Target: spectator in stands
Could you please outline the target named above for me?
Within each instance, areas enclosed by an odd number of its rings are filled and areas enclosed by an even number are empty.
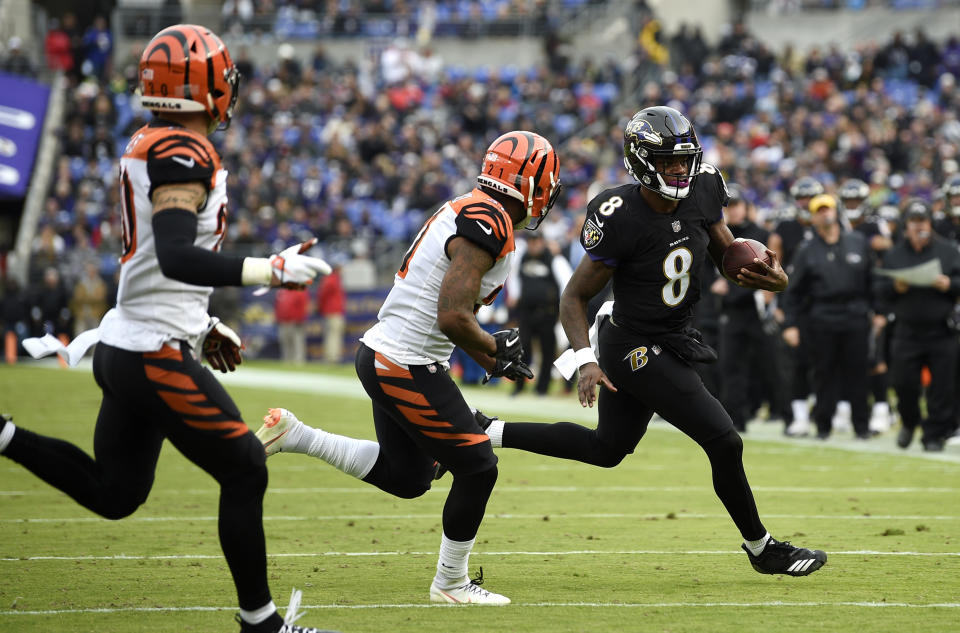
[[[104,79],[109,76],[114,45],[112,33],[109,28],[105,16],[97,15],[94,19],[93,23],[84,33],[82,42],[84,54],[81,70],[85,76],[93,76],[100,80]]]
[[[305,290],[295,290],[279,289],[275,295],[275,318],[277,326],[281,360],[286,363],[301,365],[305,363],[307,358],[306,339],[306,322],[309,312],[309,293]]]
[[[14,75],[31,76],[35,75],[35,69],[33,63],[22,49],[22,41],[20,37],[16,36],[11,36],[8,41],[4,58],[0,62],[0,70]]]
[[[74,317],[74,337],[87,330],[98,327],[100,320],[107,311],[108,287],[100,275],[97,261],[87,261],[83,266],[83,274],[73,286],[72,296],[69,304],[69,308]]]
[[[49,23],[48,31],[46,35],[44,45],[47,66],[50,70],[69,72],[73,70],[75,63],[70,37],[68,33],[60,27],[60,21],[53,17]]]
[[[344,336],[346,327],[346,295],[343,285],[341,276],[344,257],[336,256],[328,259],[334,270],[321,281],[317,293],[317,312],[323,319],[324,353],[323,358],[325,362],[333,364],[343,362]]]

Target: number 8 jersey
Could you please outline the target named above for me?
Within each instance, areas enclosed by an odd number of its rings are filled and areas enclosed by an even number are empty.
[[[589,257],[616,269],[613,275],[614,306],[612,316],[615,323],[638,333],[655,334],[678,331],[689,325],[695,304],[700,296],[700,273],[704,258],[708,258],[709,226],[723,219],[722,208],[729,200],[721,174],[711,166],[704,163],[689,196],[670,214],[657,213],[643,200],[640,184],[624,185],[606,190],[590,201],[580,240]]]
[[[131,351],[156,351],[169,340],[187,340],[192,346],[206,326],[208,303],[213,288],[188,284],[165,277],[158,262],[152,226],[153,209],[151,199],[154,189],[161,185],[189,182],[203,182],[208,188],[207,198],[198,211],[196,246],[215,251],[219,249],[226,227],[226,171],[222,169],[217,152],[205,136],[168,122],[155,120],[132,135],[120,162],[122,240],[121,269],[116,307],[105,315],[99,328],[100,340],[112,346]]]
[[[364,344],[397,362],[412,365],[423,365],[438,362],[446,365],[455,346],[440,330],[437,324],[437,303],[442,282],[450,264],[446,248],[454,237],[464,237],[491,254],[495,263],[482,277],[480,290],[475,302],[477,306],[491,304],[501,289],[509,271],[514,251],[513,226],[509,215],[501,204],[478,188],[469,193],[447,202],[424,224],[402,261],[391,290],[378,314],[378,322],[360,338]]]

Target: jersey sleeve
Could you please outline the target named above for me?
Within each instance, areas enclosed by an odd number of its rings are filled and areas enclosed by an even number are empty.
[[[506,213],[492,205],[480,202],[465,205],[456,216],[456,234],[467,239],[489,253],[495,260],[499,259],[509,251],[513,241],[512,225]]]
[[[172,131],[155,140],[148,149],[146,157],[147,171],[150,182],[150,197],[156,187],[167,184],[191,182],[202,182],[208,191],[212,189],[219,161],[215,151],[207,139],[185,131]]]
[[[618,195],[614,189],[602,192],[588,203],[586,218],[580,236],[580,242],[586,253],[592,260],[601,262],[610,266],[615,266],[622,256],[621,246],[615,226],[621,222],[618,215],[626,213],[625,202],[622,196]]]

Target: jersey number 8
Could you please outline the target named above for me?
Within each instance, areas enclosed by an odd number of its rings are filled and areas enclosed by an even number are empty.
[[[681,247],[673,250],[665,257],[663,264],[663,272],[668,280],[662,289],[662,298],[665,304],[672,307],[682,302],[690,286],[690,271],[693,261],[693,255],[687,248]]]

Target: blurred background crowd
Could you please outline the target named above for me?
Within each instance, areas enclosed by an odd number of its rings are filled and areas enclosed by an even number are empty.
[[[721,170],[755,225],[775,234],[782,222],[809,222],[810,211],[791,189],[803,177],[813,178],[826,194],[839,195],[842,184],[854,178],[864,184],[857,206],[897,236],[905,201],[916,197],[929,203],[934,221],[960,215],[960,196],[948,200],[949,182],[960,170],[960,37],[932,38],[920,28],[865,42],[827,42],[808,48],[766,45],[744,18],[725,25],[719,38],[708,38],[694,22],[668,30],[655,10],[642,0],[633,3],[626,45],[619,56],[576,55],[547,12],[575,12],[596,1],[570,0],[554,3],[519,0],[405,3],[401,0],[357,3],[268,0],[227,0],[218,26],[243,76],[238,109],[230,130],[212,137],[229,172],[230,221],[225,251],[264,256],[315,234],[338,274],[307,297],[280,295],[256,306],[239,290],[217,291],[211,311],[262,340],[250,352],[302,363],[306,359],[347,360],[363,323],[351,327],[348,297],[360,292],[363,319],[372,317],[410,240],[440,203],[473,187],[486,144],[506,129],[532,129],[550,139],[560,152],[564,194],[539,231],[544,244],[523,245],[514,278],[524,281],[481,318],[492,328],[523,318],[523,294],[563,289],[563,273],[530,278],[529,259],[561,257],[569,269],[583,256],[578,240],[587,202],[601,187],[629,181],[622,164],[622,128],[637,109],[664,103],[686,113],[695,125],[707,161]],[[120,211],[117,162],[130,135],[150,118],[133,95],[140,46],[118,51],[109,15],[79,17],[66,10],[49,18],[41,53],[25,49],[19,36],[10,36],[0,56],[0,72],[33,77],[45,70],[65,72],[67,87],[58,154],[31,250],[26,286],[7,274],[1,302],[7,361],[16,360],[19,339],[47,331],[67,337],[94,325],[113,300],[118,269]],[[474,67],[446,62],[422,33],[440,37],[535,36],[541,41],[543,61]],[[345,60],[328,54],[323,37],[369,37],[365,56]],[[750,405],[791,422],[789,405],[761,396]],[[764,11],[790,14],[812,4],[798,1],[758,3]],[[121,28],[147,36],[161,25],[133,16]],[[533,346],[539,358],[554,358],[563,336]],[[873,3],[818,1],[816,6],[851,11]],[[271,57],[252,53],[248,46],[266,40],[275,43]],[[174,22],[182,15],[178,2],[168,2],[164,13]],[[464,380],[479,379],[465,362]],[[704,291],[719,316],[724,307]],[[547,380],[534,389],[542,394],[552,386]],[[306,338],[330,341],[306,345]]]

